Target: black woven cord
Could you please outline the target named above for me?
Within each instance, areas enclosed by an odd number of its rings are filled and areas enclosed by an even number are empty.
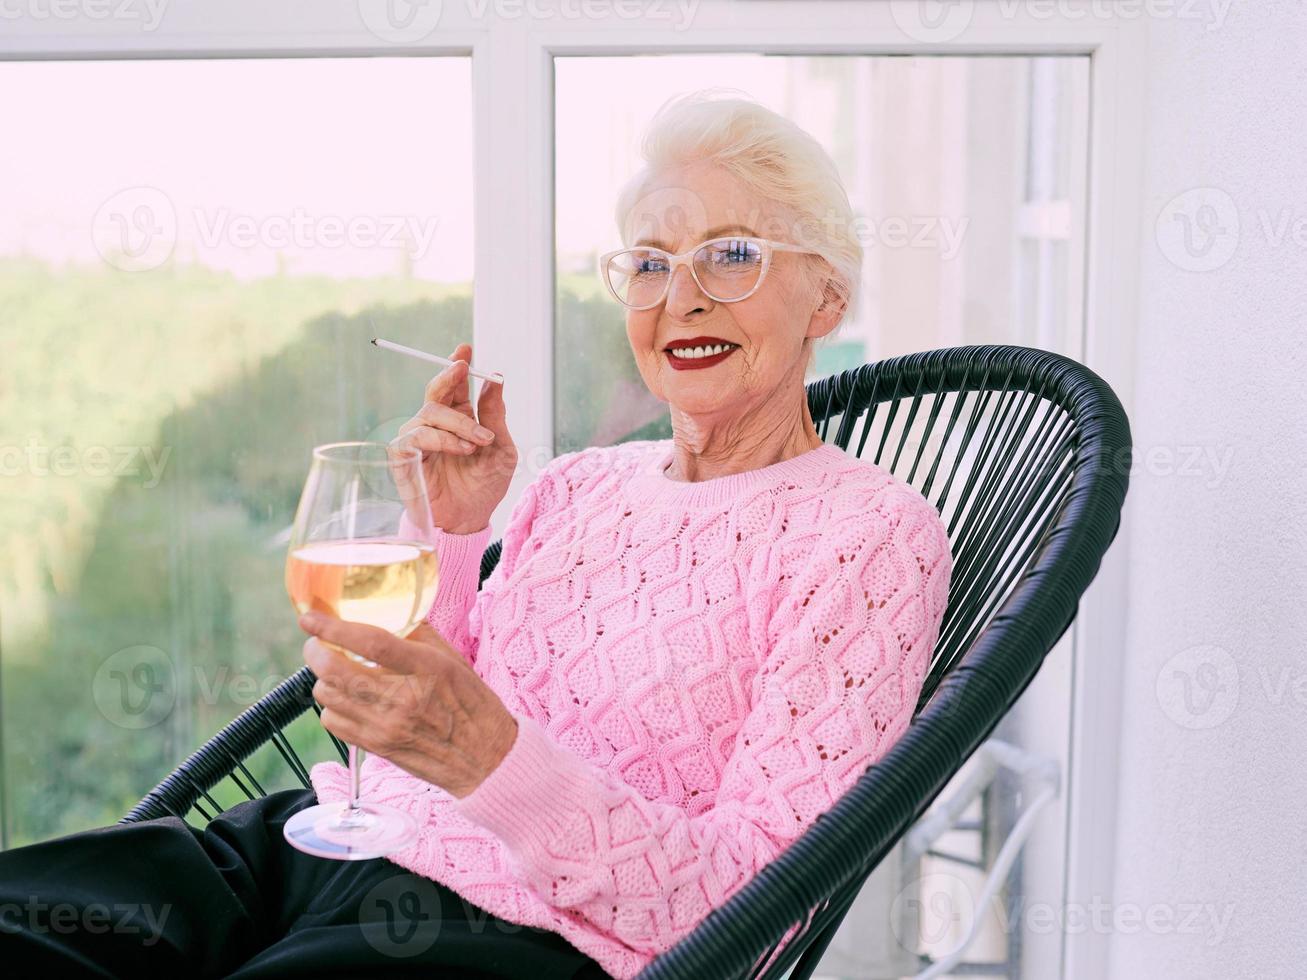
[[[194,753],[143,798],[119,823],[130,823],[167,815],[187,813],[201,796],[231,774],[237,766],[268,741],[273,733],[283,728],[310,707],[315,677],[307,666],[302,668],[244,711]]]
[[[1033,679],[1044,658],[1073,621],[1078,603],[1117,531],[1128,484],[1130,430],[1122,405],[1102,378],[1076,362],[1047,350],[980,344],[912,354],[866,365],[807,385],[810,412],[822,437],[888,468],[918,488],[944,514],[949,509],[955,573],[927,688],[907,732],[830,810],[818,817],[804,834],[639,975],[641,980],[739,978],[764,965],[766,979],[778,978],[810,947],[791,978],[807,980],[861,884],[992,730]],[[312,674],[305,667],[225,727],[145,797],[122,822],[191,811],[197,799],[311,705]],[[481,557],[481,585],[499,561],[503,542],[494,541]],[[774,957],[767,955],[792,924],[809,921],[809,926]],[[937,433],[952,457],[925,458],[925,440]],[[907,434],[920,422],[922,447],[908,452]],[[964,468],[961,456],[969,451],[975,458]],[[297,757],[286,764],[303,774]],[[832,441],[830,420],[839,417]]]
[[[846,449],[855,430],[853,416],[873,415],[876,401],[894,399],[881,440],[868,440],[870,425],[864,427],[858,449],[875,445],[878,462],[899,405],[914,393],[1036,392],[1070,418],[1075,437],[1074,467],[1050,522],[1005,601],[947,674],[904,734],[829,811],[678,943],[640,973],[640,980],[734,978],[747,976],[758,957],[823,901],[865,878],[929,805],[1030,683],[1044,658],[1073,620],[1079,599],[1092,580],[1116,532],[1128,484],[1129,425],[1119,400],[1100,376],[1062,355],[1032,348],[982,345],[911,354],[853,369],[809,385],[809,404],[815,418],[844,414],[835,441]],[[823,934],[817,925],[790,941],[765,975],[778,977],[802,949]],[[997,420],[1021,409],[1014,400],[989,404]],[[989,497],[1001,497],[1006,486],[997,483],[985,489]],[[1030,478],[1018,468],[1008,475],[1011,481]],[[954,554],[956,565],[980,556]],[[993,440],[994,453],[1003,453],[1003,439]],[[814,961],[801,974],[809,977]]]

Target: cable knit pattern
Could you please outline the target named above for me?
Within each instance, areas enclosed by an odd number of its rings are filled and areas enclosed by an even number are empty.
[[[947,534],[936,510],[919,492],[881,467],[826,445],[765,468],[694,483],[671,480],[663,471],[673,457],[670,439],[591,448],[557,457],[523,492],[504,531],[501,561],[478,592],[479,560],[492,532],[435,535],[442,576],[429,620],[500,696],[520,726],[514,745],[494,772],[462,800],[375,757],[364,763],[362,794],[412,812],[424,829],[417,844],[391,857],[401,867],[444,883],[464,899],[506,920],[556,931],[618,978],[631,977],[686,934],[810,826],[902,735],[910,720],[939,632],[953,567]],[[313,767],[313,784],[321,800],[345,800],[347,777],[339,763]]]

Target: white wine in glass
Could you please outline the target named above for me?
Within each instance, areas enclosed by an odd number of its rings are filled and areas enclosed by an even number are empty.
[[[439,559],[429,542],[433,524],[418,450],[373,442],[342,442],[316,447],[296,514],[285,571],[286,588],[297,613],[322,610],[346,621],[369,624],[404,637],[425,619],[434,600],[439,578]],[[297,812],[284,826],[285,838],[296,848],[318,856],[347,860],[363,860],[383,856],[413,844],[419,831],[415,821],[401,810],[359,800],[359,771],[363,750],[348,746],[350,798],[346,804],[320,804]],[[358,654],[329,645],[364,665],[377,666]]]
[[[286,588],[298,613],[321,609],[344,620],[377,626],[403,636],[422,620],[433,602],[438,582],[438,559],[431,545],[383,539],[379,540],[331,540],[309,543],[291,551],[286,564]]]

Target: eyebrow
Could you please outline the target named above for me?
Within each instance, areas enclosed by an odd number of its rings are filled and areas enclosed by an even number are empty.
[[[757,237],[756,233],[746,225],[738,224],[731,224],[711,229],[706,232],[703,240],[705,241],[735,233],[741,233],[753,237]],[[660,240],[656,239],[641,238],[634,241],[633,246],[650,245],[671,252],[671,248]]]

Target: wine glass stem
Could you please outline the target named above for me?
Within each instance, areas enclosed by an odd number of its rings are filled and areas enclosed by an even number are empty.
[[[348,805],[342,817],[342,822],[347,824],[357,822],[363,819],[359,804],[360,790],[360,770],[365,751],[351,744],[348,748],[348,759],[350,792]]]

